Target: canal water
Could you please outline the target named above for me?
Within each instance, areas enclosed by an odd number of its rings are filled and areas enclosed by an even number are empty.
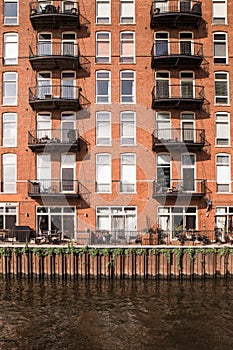
[[[35,350],[58,349],[91,350],[114,349],[146,349],[165,350],[169,349],[200,350],[210,349],[229,350],[233,349],[233,280],[181,281],[172,281],[114,280],[67,281],[1,279],[0,284],[0,350],[11,349]]]

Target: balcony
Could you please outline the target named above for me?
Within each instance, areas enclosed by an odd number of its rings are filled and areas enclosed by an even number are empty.
[[[158,41],[154,43],[152,50],[152,57],[151,66],[153,69],[157,68],[162,69],[173,68],[171,67],[178,68],[183,68],[181,69],[189,68],[200,67],[203,60],[203,44],[186,41],[170,42],[162,41],[160,42]]]
[[[171,151],[175,149],[177,150],[200,151],[204,147],[205,143],[205,130],[201,129],[185,128],[182,129],[170,128],[167,129],[162,128],[158,129],[155,129],[152,135],[152,149],[154,152],[167,151]]]
[[[42,180],[28,180],[28,195],[32,198],[43,198],[47,197],[48,198],[61,200],[61,198],[74,199],[83,199],[88,205],[90,202],[90,191],[78,180],[70,180],[62,179],[64,180],[48,179]]]
[[[88,145],[87,141],[80,137],[78,130],[72,129],[44,129],[42,130],[32,130],[28,132],[28,145],[31,150],[36,153],[45,152],[69,152],[67,151],[75,152],[79,152],[85,147],[86,152],[88,149]]]
[[[204,86],[196,86],[191,83],[187,82],[182,82],[182,84],[170,85],[165,81],[161,81],[156,84],[152,91],[152,108],[155,109],[159,108],[160,109],[189,109],[187,110],[196,109],[200,109],[204,102]]]
[[[76,87],[68,85],[48,85],[46,86],[40,86],[29,88],[29,103],[33,110],[38,111],[66,110],[78,111],[82,109],[90,103],[81,93],[82,89],[80,87]]]
[[[33,69],[37,71],[45,70],[76,70],[79,78],[84,78],[90,75],[90,61],[85,57],[80,54],[79,45],[71,43],[47,43],[43,42],[33,46],[29,46],[29,60],[31,65]]]
[[[160,198],[169,198],[173,199],[182,198],[203,198],[206,193],[206,180],[200,180],[189,177],[185,179],[166,179],[164,177],[163,181],[154,181],[153,185],[153,198],[159,199]]]
[[[153,1],[150,14],[151,20],[150,24],[153,29],[161,28],[185,28],[194,29],[198,27],[201,21],[202,17],[202,3],[199,1],[188,1],[168,0],[160,1]]]
[[[86,36],[89,36],[88,27],[90,23],[85,17],[80,14],[79,3],[71,1],[53,1],[51,4],[51,1],[36,1],[30,3],[30,19],[33,29],[38,31],[45,30],[62,29],[71,30],[75,30],[79,29],[81,32],[82,28],[86,33]]]

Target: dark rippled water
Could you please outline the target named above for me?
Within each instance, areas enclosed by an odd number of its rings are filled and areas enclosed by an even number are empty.
[[[7,280],[1,279],[0,284],[0,349],[73,349],[77,350],[120,349],[183,349],[188,350],[223,349],[233,349],[233,281],[229,280],[187,281],[104,281],[71,281]]]

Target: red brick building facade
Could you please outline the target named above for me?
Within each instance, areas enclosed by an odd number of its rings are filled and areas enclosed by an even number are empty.
[[[231,103],[233,74],[231,69],[233,53],[230,43],[233,35],[233,11],[228,0],[184,1],[173,0],[163,1],[114,0],[60,1],[31,1],[1,0],[0,5],[0,51],[2,57],[0,83],[1,107],[1,134],[0,163],[1,183],[0,206],[0,227],[6,229],[11,228],[13,224],[28,225],[36,230],[57,230],[74,239],[85,230],[114,231],[120,236],[119,232],[126,232],[126,238],[134,237],[138,231],[158,226],[168,233],[170,238],[175,239],[177,232],[210,231],[213,238],[215,226],[223,232],[231,232],[233,207],[232,200],[232,138]]]

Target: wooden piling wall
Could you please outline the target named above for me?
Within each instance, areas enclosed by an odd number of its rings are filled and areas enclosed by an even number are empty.
[[[158,247],[118,248],[75,247],[40,247],[34,248],[26,247],[13,247],[8,248],[4,247],[0,247],[0,275],[4,276],[53,277],[58,276],[62,278],[70,277],[71,278],[161,278],[182,278],[229,277],[233,276],[233,248],[227,246],[214,248],[204,247],[200,248],[188,247],[166,247],[162,248]]]

